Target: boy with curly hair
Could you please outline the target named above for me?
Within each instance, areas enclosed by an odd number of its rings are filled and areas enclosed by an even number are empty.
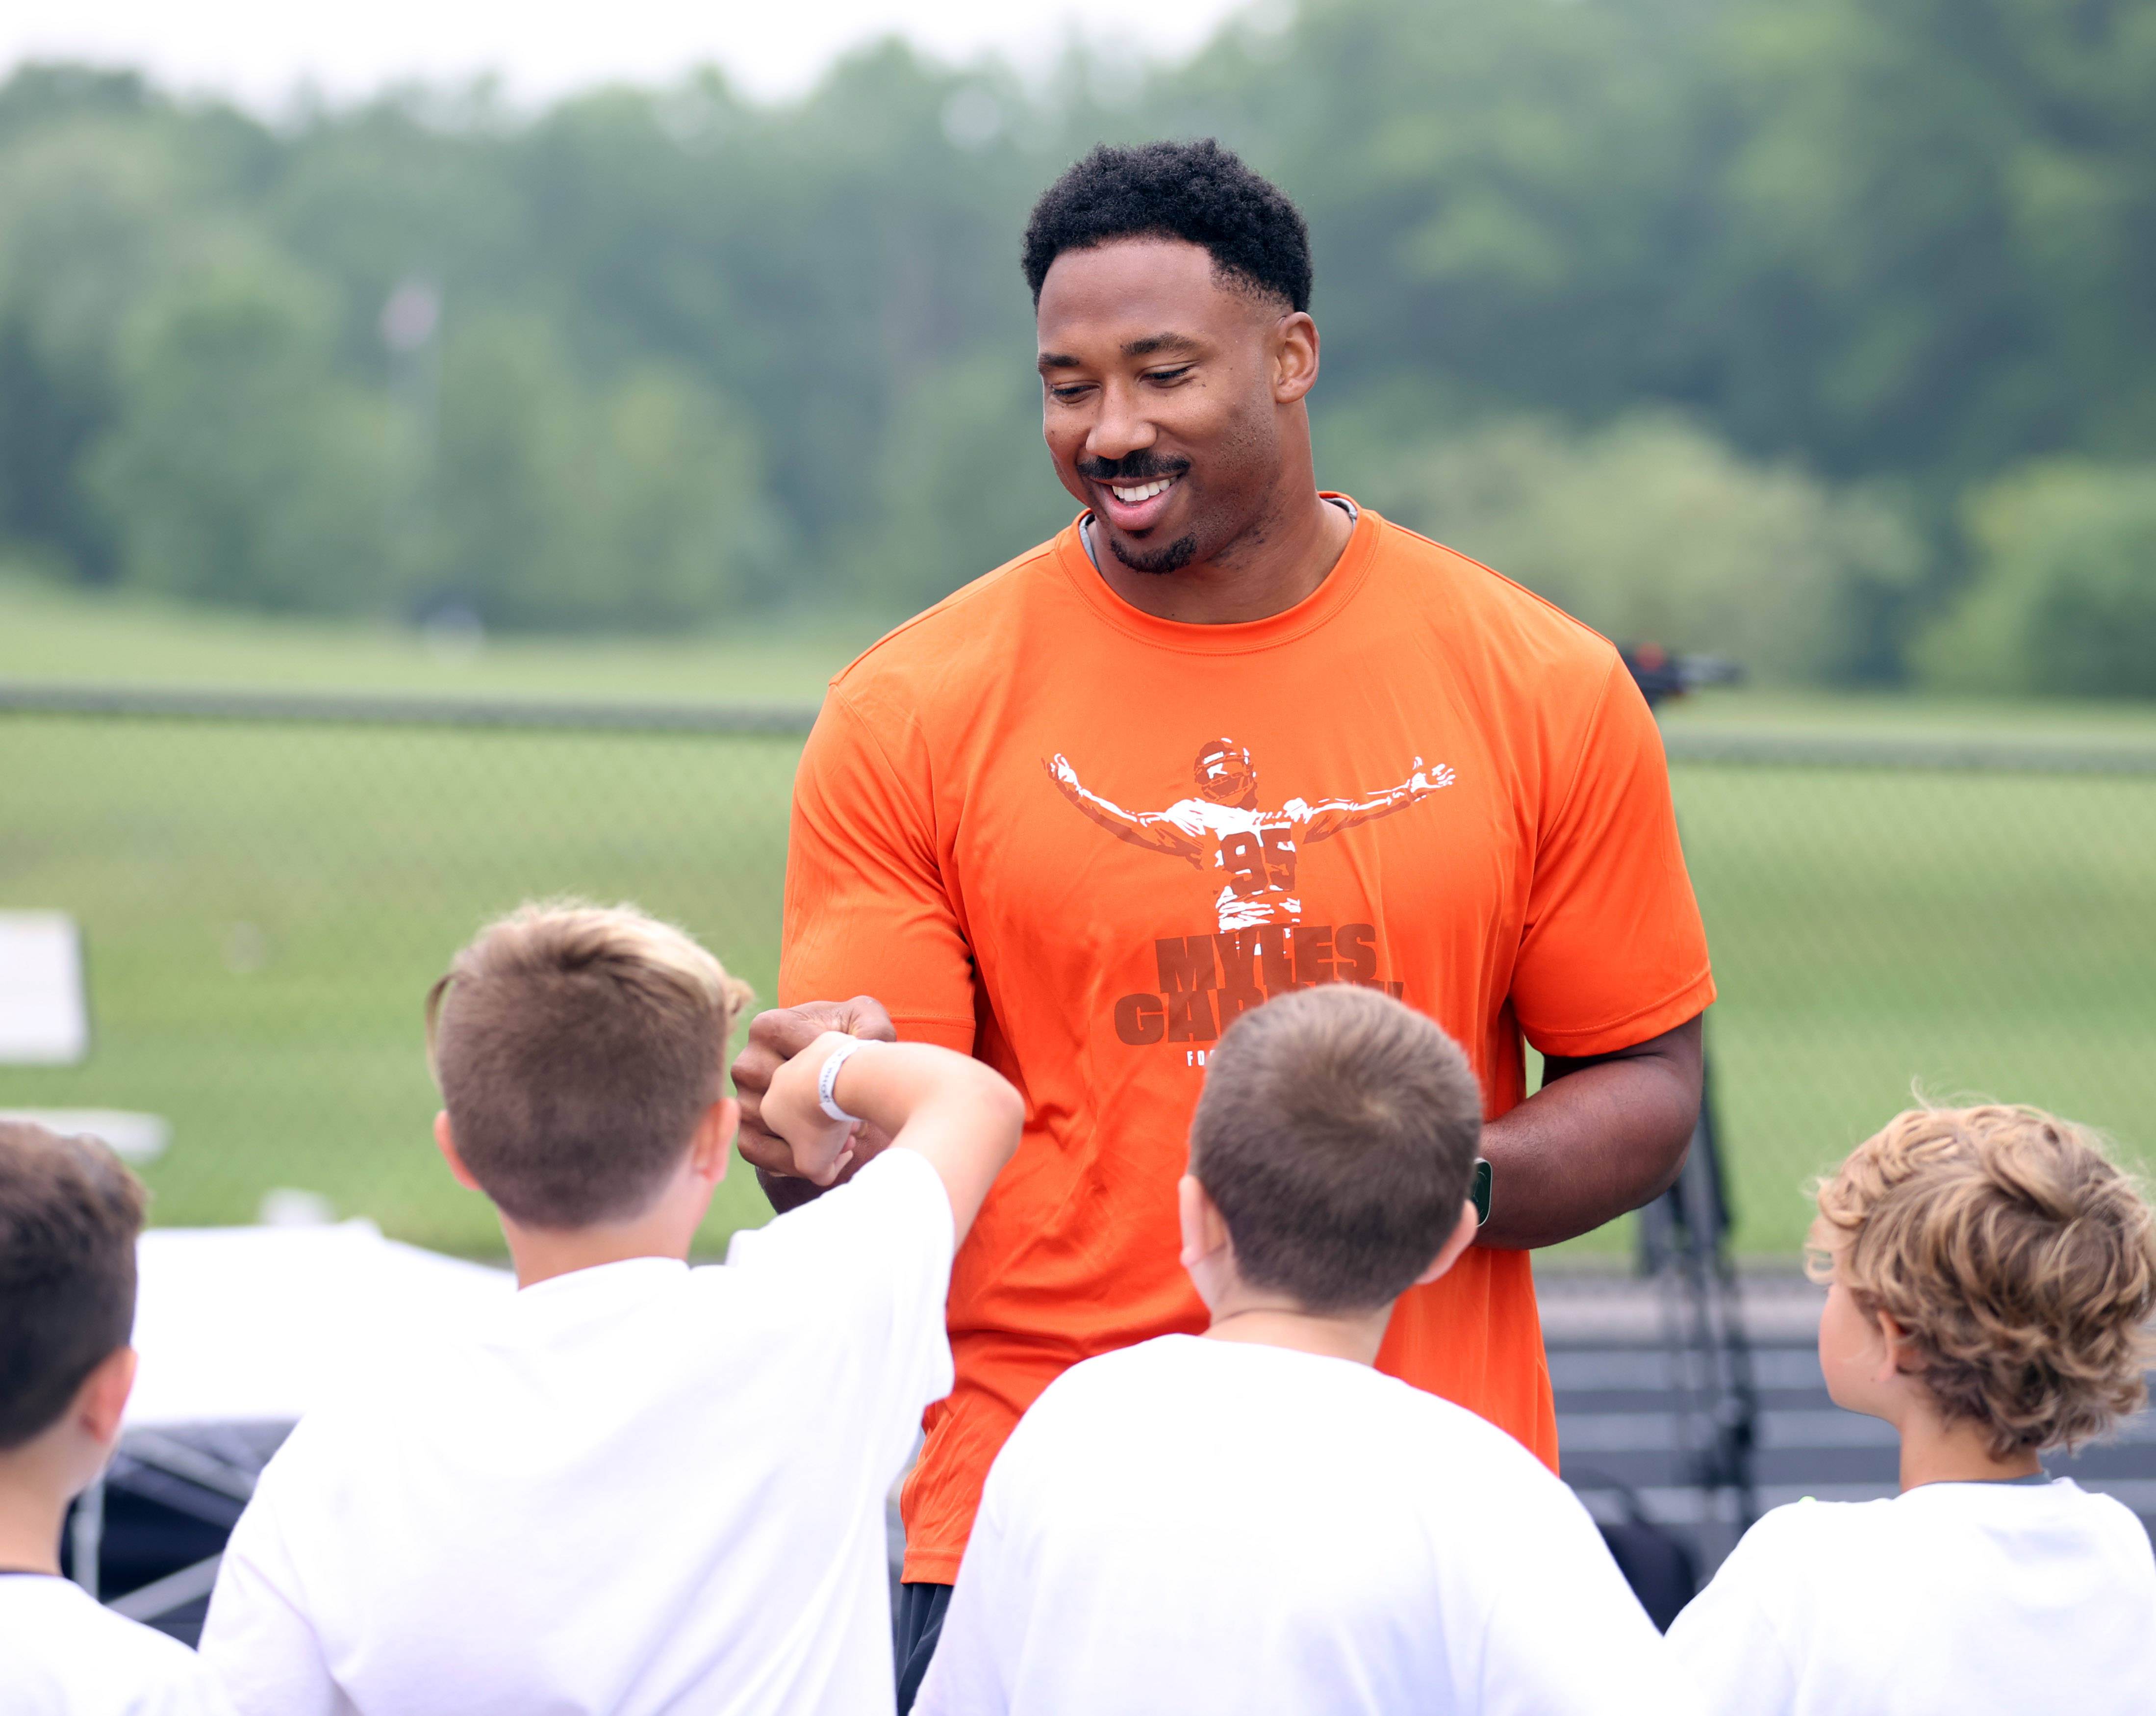
[[[1836,1716],[2072,1710],[2081,1716],[2147,1711],[2156,1697],[2156,1564],[2147,1532],[2124,1506],[2043,1472],[2040,1452],[2093,1439],[2144,1404],[2145,1325],[2156,1308],[2156,1245],[2148,1205],[2080,1129],[2032,1107],[1984,1106],[1906,1112],[1862,1145],[1819,1190],[1811,1273],[1830,1287],[1818,1337],[1821,1366],[1836,1404],[1892,1422],[1901,1436],[1900,1497],[1890,1501],[1827,1505],[1810,1499],[1773,1511],[1752,1528],[1710,1585],[1675,1621],[1668,1638],[1720,1713],[1836,1712]]]

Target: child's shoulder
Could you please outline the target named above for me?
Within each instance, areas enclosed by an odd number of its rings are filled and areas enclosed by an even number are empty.
[[[57,1578],[12,1574],[0,1577],[0,1656],[6,1658],[11,1691],[28,1693],[28,1709],[62,1709],[87,1716],[151,1709],[176,1716],[227,1716],[228,1703],[208,1666],[181,1642],[106,1609],[74,1584]],[[49,1689],[53,1701],[41,1703],[38,1694]]]
[[[1852,1544],[1881,1539],[1896,1532],[1902,1522],[1895,1514],[1892,1498],[1851,1502],[1823,1501],[1810,1496],[1769,1509],[1746,1530],[1738,1549],[1748,1557],[1805,1560],[1826,1554],[1845,1554]]]
[[[1117,1415],[1135,1400],[1157,1410],[1176,1405],[1192,1412],[1230,1414],[1278,1437],[1336,1434],[1341,1420],[1353,1421],[1357,1445],[1375,1458],[1396,1446],[1414,1470],[1430,1470],[1432,1450],[1443,1451],[1436,1464],[1465,1459],[1486,1474],[1562,1488],[1543,1465],[1512,1436],[1467,1409],[1363,1364],[1284,1348],[1178,1334],[1162,1336],[1082,1361],[1063,1373],[1042,1395],[1035,1410],[1046,1421]]]

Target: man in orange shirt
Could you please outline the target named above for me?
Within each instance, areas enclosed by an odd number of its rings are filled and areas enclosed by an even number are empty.
[[[1087,510],[1066,530],[887,635],[835,678],[796,776],[778,1010],[759,1017],[734,1073],[746,1112],[741,1143],[781,1209],[815,1195],[755,1113],[773,1068],[828,1027],[942,1043],[979,1056],[1026,1094],[1029,1129],[955,1262],[948,1313],[957,1384],[927,1416],[925,1451],[903,1497],[908,1539],[899,1620],[901,1708],[924,1671],[990,1462],[1021,1413],[1057,1374],[1082,1358],[1205,1322],[1178,1262],[1175,1188],[1209,1046],[1237,1013],[1284,990],[1332,981],[1378,986],[1431,1015],[1468,1051],[1484,1091],[1494,1204],[1479,1246],[1448,1275],[1400,1298],[1378,1366],[1476,1410],[1556,1465],[1555,1423],[1527,1251],[1590,1229],[1661,1192],[1679,1169],[1699,1102],[1699,1015],[1714,995],[1704,938],[1676,837],[1658,732],[1614,650],[1596,634],[1485,568],[1316,487],[1305,399],[1319,372],[1306,229],[1281,193],[1210,142],[1096,150],[1042,197],[1025,235],[1024,268],[1036,299],[1045,439],[1060,478]],[[1547,1056],[1543,1089],[1525,1093],[1522,1035]]]

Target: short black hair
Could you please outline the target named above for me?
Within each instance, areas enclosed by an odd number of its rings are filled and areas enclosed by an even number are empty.
[[[0,1121],[0,1451],[17,1448],[57,1423],[91,1371],[131,1338],[136,1289],[136,1242],[145,1209],[142,1185],[100,1142],[87,1138],[63,1138],[28,1122]]]
[[[1434,1022],[1391,997],[1364,987],[1332,984],[1284,994],[1238,1017],[1213,1048],[1191,1128],[1189,1169],[1225,1220],[1239,1273],[1247,1284],[1285,1293],[1307,1311],[1322,1314],[1372,1309],[1394,1300],[1433,1261],[1458,1225],[1470,1190],[1481,1121],[1481,1089],[1464,1053]]]
[[[1032,211],[1024,236],[1022,266],[1037,306],[1049,268],[1060,254],[1128,238],[1159,237],[1182,239],[1208,249],[1218,270],[1300,312],[1309,308],[1312,275],[1307,229],[1301,213],[1285,194],[1211,137],[1188,143],[1157,141],[1126,148],[1101,145],[1074,165],[1043,194]]]

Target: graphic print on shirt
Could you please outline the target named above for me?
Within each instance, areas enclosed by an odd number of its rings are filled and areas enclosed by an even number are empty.
[[[1123,997],[1116,1006],[1116,1035],[1127,1044],[1210,1042],[1231,1018],[1273,994],[1322,981],[1353,981],[1400,994],[1402,985],[1378,977],[1372,925],[1305,926],[1297,876],[1300,842],[1313,844],[1360,825],[1402,810],[1455,784],[1453,769],[1414,757],[1406,780],[1362,798],[1289,799],[1276,810],[1260,807],[1257,769],[1249,748],[1224,736],[1204,742],[1192,771],[1198,794],[1158,811],[1130,811],[1086,788],[1063,753],[1043,761],[1053,784],[1077,809],[1115,836],[1148,851],[1183,859],[1219,888],[1212,902],[1219,927],[1216,934],[1157,938],[1154,951],[1160,989]],[[1217,989],[1220,1003],[1216,1021],[1212,999]],[[1203,1064],[1203,1051],[1192,1051],[1193,1064]]]

